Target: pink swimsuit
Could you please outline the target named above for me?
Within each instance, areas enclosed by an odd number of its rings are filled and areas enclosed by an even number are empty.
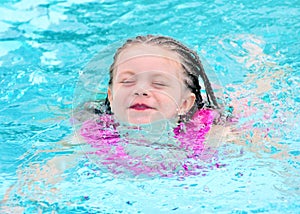
[[[193,168],[200,166],[190,166],[184,162],[188,159],[201,159],[201,160],[210,158],[214,155],[204,152],[204,145],[205,137],[212,125],[214,118],[213,111],[209,109],[201,109],[195,113],[192,119],[187,124],[181,123],[173,130],[175,138],[180,142],[178,148],[182,152],[186,151],[185,158],[180,162],[177,157],[173,157],[173,160],[177,159],[175,162],[162,160],[154,162],[147,162],[148,156],[151,160],[151,155],[145,155],[135,156],[129,155],[130,152],[126,151],[126,146],[131,144],[126,138],[122,138],[117,130],[118,124],[114,122],[112,116],[108,115],[102,116],[97,120],[89,120],[83,123],[80,132],[84,139],[94,150],[88,154],[96,154],[98,158],[97,159],[111,171],[116,174],[127,172],[129,172],[134,175],[139,175],[143,174],[148,175],[152,175],[171,176],[175,173],[179,173],[184,175],[197,174]]]

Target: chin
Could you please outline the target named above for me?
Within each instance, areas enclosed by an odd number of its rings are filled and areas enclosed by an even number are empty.
[[[152,119],[148,117],[140,117],[138,118],[129,118],[128,122],[132,124],[149,124],[154,122],[157,120],[153,120],[153,117]]]
[[[127,115],[126,123],[127,122],[131,124],[137,124],[135,125],[144,124],[149,124],[157,122],[166,120],[170,120],[173,121],[174,117],[170,118],[164,117],[166,116],[162,114],[157,112],[153,113],[141,114],[138,113],[140,112],[135,112]]]

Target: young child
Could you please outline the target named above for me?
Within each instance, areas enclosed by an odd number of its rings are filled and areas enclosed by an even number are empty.
[[[198,158],[204,154],[204,141],[216,117],[219,107],[210,82],[196,53],[171,37],[147,35],[127,40],[123,46],[118,49],[114,57],[114,61],[110,68],[110,77],[106,100],[101,107],[94,111],[101,116],[96,120],[86,121],[79,132],[86,142],[96,149],[95,154],[111,169],[117,168],[121,165],[127,169],[128,163],[133,161],[137,163],[128,167],[137,174],[144,173],[148,174],[166,169],[178,168],[178,161],[181,162],[188,158]],[[170,161],[166,165],[160,161],[160,166],[152,165],[159,160],[153,158],[153,153],[147,151],[147,157],[143,156],[141,148],[141,143],[148,148],[153,144],[159,143],[162,139],[155,142],[143,141],[130,141],[125,137],[121,127],[130,125],[132,129],[140,131],[145,124],[155,124],[161,121],[167,121],[174,125],[172,137],[177,140],[174,144],[176,152],[171,155],[167,155]],[[199,82],[200,77],[203,81],[207,99],[205,102],[201,95],[201,88]],[[170,151],[165,151],[164,154],[159,154],[160,158],[165,157]],[[181,169],[188,171],[188,167],[183,164]],[[151,157],[146,164],[143,159]],[[131,146],[139,143],[139,148]],[[158,151],[157,148],[150,151]]]

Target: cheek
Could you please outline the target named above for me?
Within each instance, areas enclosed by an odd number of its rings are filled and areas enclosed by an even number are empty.
[[[128,94],[128,90],[125,90],[127,89],[123,87],[119,87],[117,84],[113,89],[113,98],[116,99],[116,98],[119,99],[123,97],[124,95]]]
[[[117,109],[121,109],[126,106],[127,106],[130,101],[131,98],[132,100],[132,96],[130,96],[131,91],[125,88],[114,88],[113,97],[113,105],[115,110]]]
[[[171,111],[177,108],[181,104],[180,101],[181,101],[178,95],[178,94],[170,92],[168,93],[161,93],[158,95],[162,108],[166,109]]]

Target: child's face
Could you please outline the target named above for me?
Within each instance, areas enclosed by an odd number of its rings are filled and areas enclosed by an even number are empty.
[[[111,106],[112,111],[117,119],[122,122],[126,122],[134,124],[145,124],[164,119],[173,119],[178,120],[178,115],[187,113],[193,105],[195,100],[195,95],[188,90],[184,83],[184,73],[180,63],[178,57],[172,52],[156,46],[146,45],[134,45],[123,50],[118,57],[116,61],[113,76],[113,81],[108,90],[108,96]]]

